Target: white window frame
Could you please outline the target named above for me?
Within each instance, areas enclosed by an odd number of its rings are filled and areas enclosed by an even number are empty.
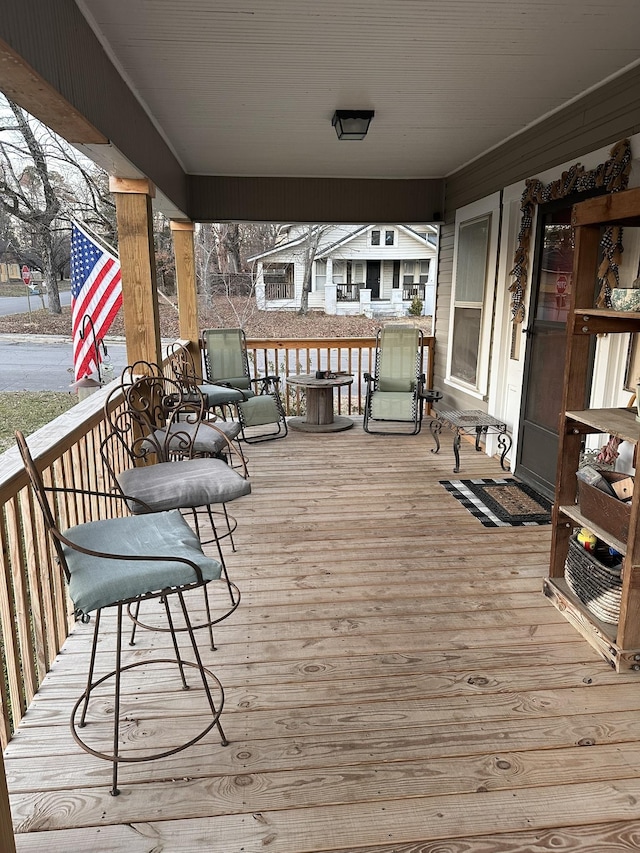
[[[317,259],[314,263],[314,268],[313,291],[316,292],[325,290],[325,288],[327,277],[327,263],[326,259]]]
[[[486,198],[460,209],[456,212],[452,285],[451,291],[445,384],[461,390],[478,399],[485,399],[488,392],[491,339],[497,268],[500,213],[500,193],[496,193]],[[489,217],[489,231],[484,279],[484,293],[481,305],[481,316],[475,386],[451,375],[453,351],[455,307],[465,307],[465,303],[456,301],[456,274],[458,267],[458,254],[460,246],[460,232],[463,227],[486,217]],[[476,302],[470,307],[476,307]]]
[[[412,285],[416,283],[416,262],[412,260],[407,261],[403,261],[402,278],[402,283],[405,285]]]
[[[369,243],[372,247],[376,248],[380,248],[383,244],[384,237],[382,229],[378,228],[372,228],[369,233]],[[378,234],[378,242],[376,243],[373,242],[373,236],[374,232]]]
[[[395,247],[397,244],[397,233],[395,229],[391,228],[384,228],[384,234],[383,245],[388,248]],[[387,237],[388,233],[392,235],[392,242],[387,243]]]

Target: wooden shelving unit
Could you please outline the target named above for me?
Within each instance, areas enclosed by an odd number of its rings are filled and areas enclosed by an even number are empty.
[[[582,515],[577,499],[577,471],[585,434],[602,433],[604,443],[610,434],[636,445],[640,442],[640,424],[635,419],[635,409],[587,409],[589,390],[588,379],[589,352],[592,335],[640,332],[640,313],[611,311],[593,308],[602,227],[609,224],[640,227],[640,188],[583,201],[574,207],[575,245],[572,302],[567,325],[567,344],[564,380],[563,416],[561,423],[549,577],[543,582],[544,593],[572,624],[616,671],[640,670],[640,488],[636,489],[632,503],[628,539],[621,541]],[[578,526],[585,526],[623,555],[621,610],[617,625],[605,623],[596,618],[570,590],[564,577],[565,563],[572,530]]]

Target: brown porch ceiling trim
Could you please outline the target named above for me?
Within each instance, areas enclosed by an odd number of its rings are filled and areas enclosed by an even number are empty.
[[[360,223],[368,222],[432,223],[440,220],[444,206],[444,181],[440,179],[369,179],[199,176],[190,175],[188,179],[189,197],[189,215],[193,221],[223,221]]]
[[[77,122],[84,115],[87,127],[99,134],[99,142],[109,141],[143,174],[153,181],[175,206],[186,213],[186,180],[182,168],[138,101],[119,74],[73,0],[56,0],[50,3],[39,0],[3,0],[0,16],[0,40],[4,45],[4,57],[12,57],[23,62],[23,70],[28,69],[59,98],[55,105],[48,98],[43,102],[41,92],[32,84],[25,86],[18,80],[15,62],[0,62],[0,88],[19,104],[70,141],[92,143],[95,139],[78,138],[78,132],[84,132]],[[52,110],[59,120],[52,124]]]

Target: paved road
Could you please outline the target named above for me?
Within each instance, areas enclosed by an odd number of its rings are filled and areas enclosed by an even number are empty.
[[[71,391],[70,386],[73,381],[72,364],[72,347],[70,339],[41,336],[11,335],[0,335],[0,392],[25,390],[36,391]],[[107,339],[108,353],[112,360],[115,377],[119,376],[126,363],[126,348],[123,342],[112,343]]]
[[[26,313],[30,310],[34,311],[43,309],[43,298],[33,294],[29,296],[8,296],[0,297],[0,316],[4,316],[13,314]],[[61,305],[66,306],[70,305],[71,299],[71,295],[69,291],[60,293]],[[44,306],[48,306],[48,297],[44,296]]]

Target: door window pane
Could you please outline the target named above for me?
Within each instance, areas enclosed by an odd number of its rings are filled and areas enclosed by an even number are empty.
[[[570,220],[571,207],[547,215],[544,221],[542,239],[542,250],[540,258],[538,299],[536,309],[536,320],[566,323],[571,289],[574,247],[573,230]]]

